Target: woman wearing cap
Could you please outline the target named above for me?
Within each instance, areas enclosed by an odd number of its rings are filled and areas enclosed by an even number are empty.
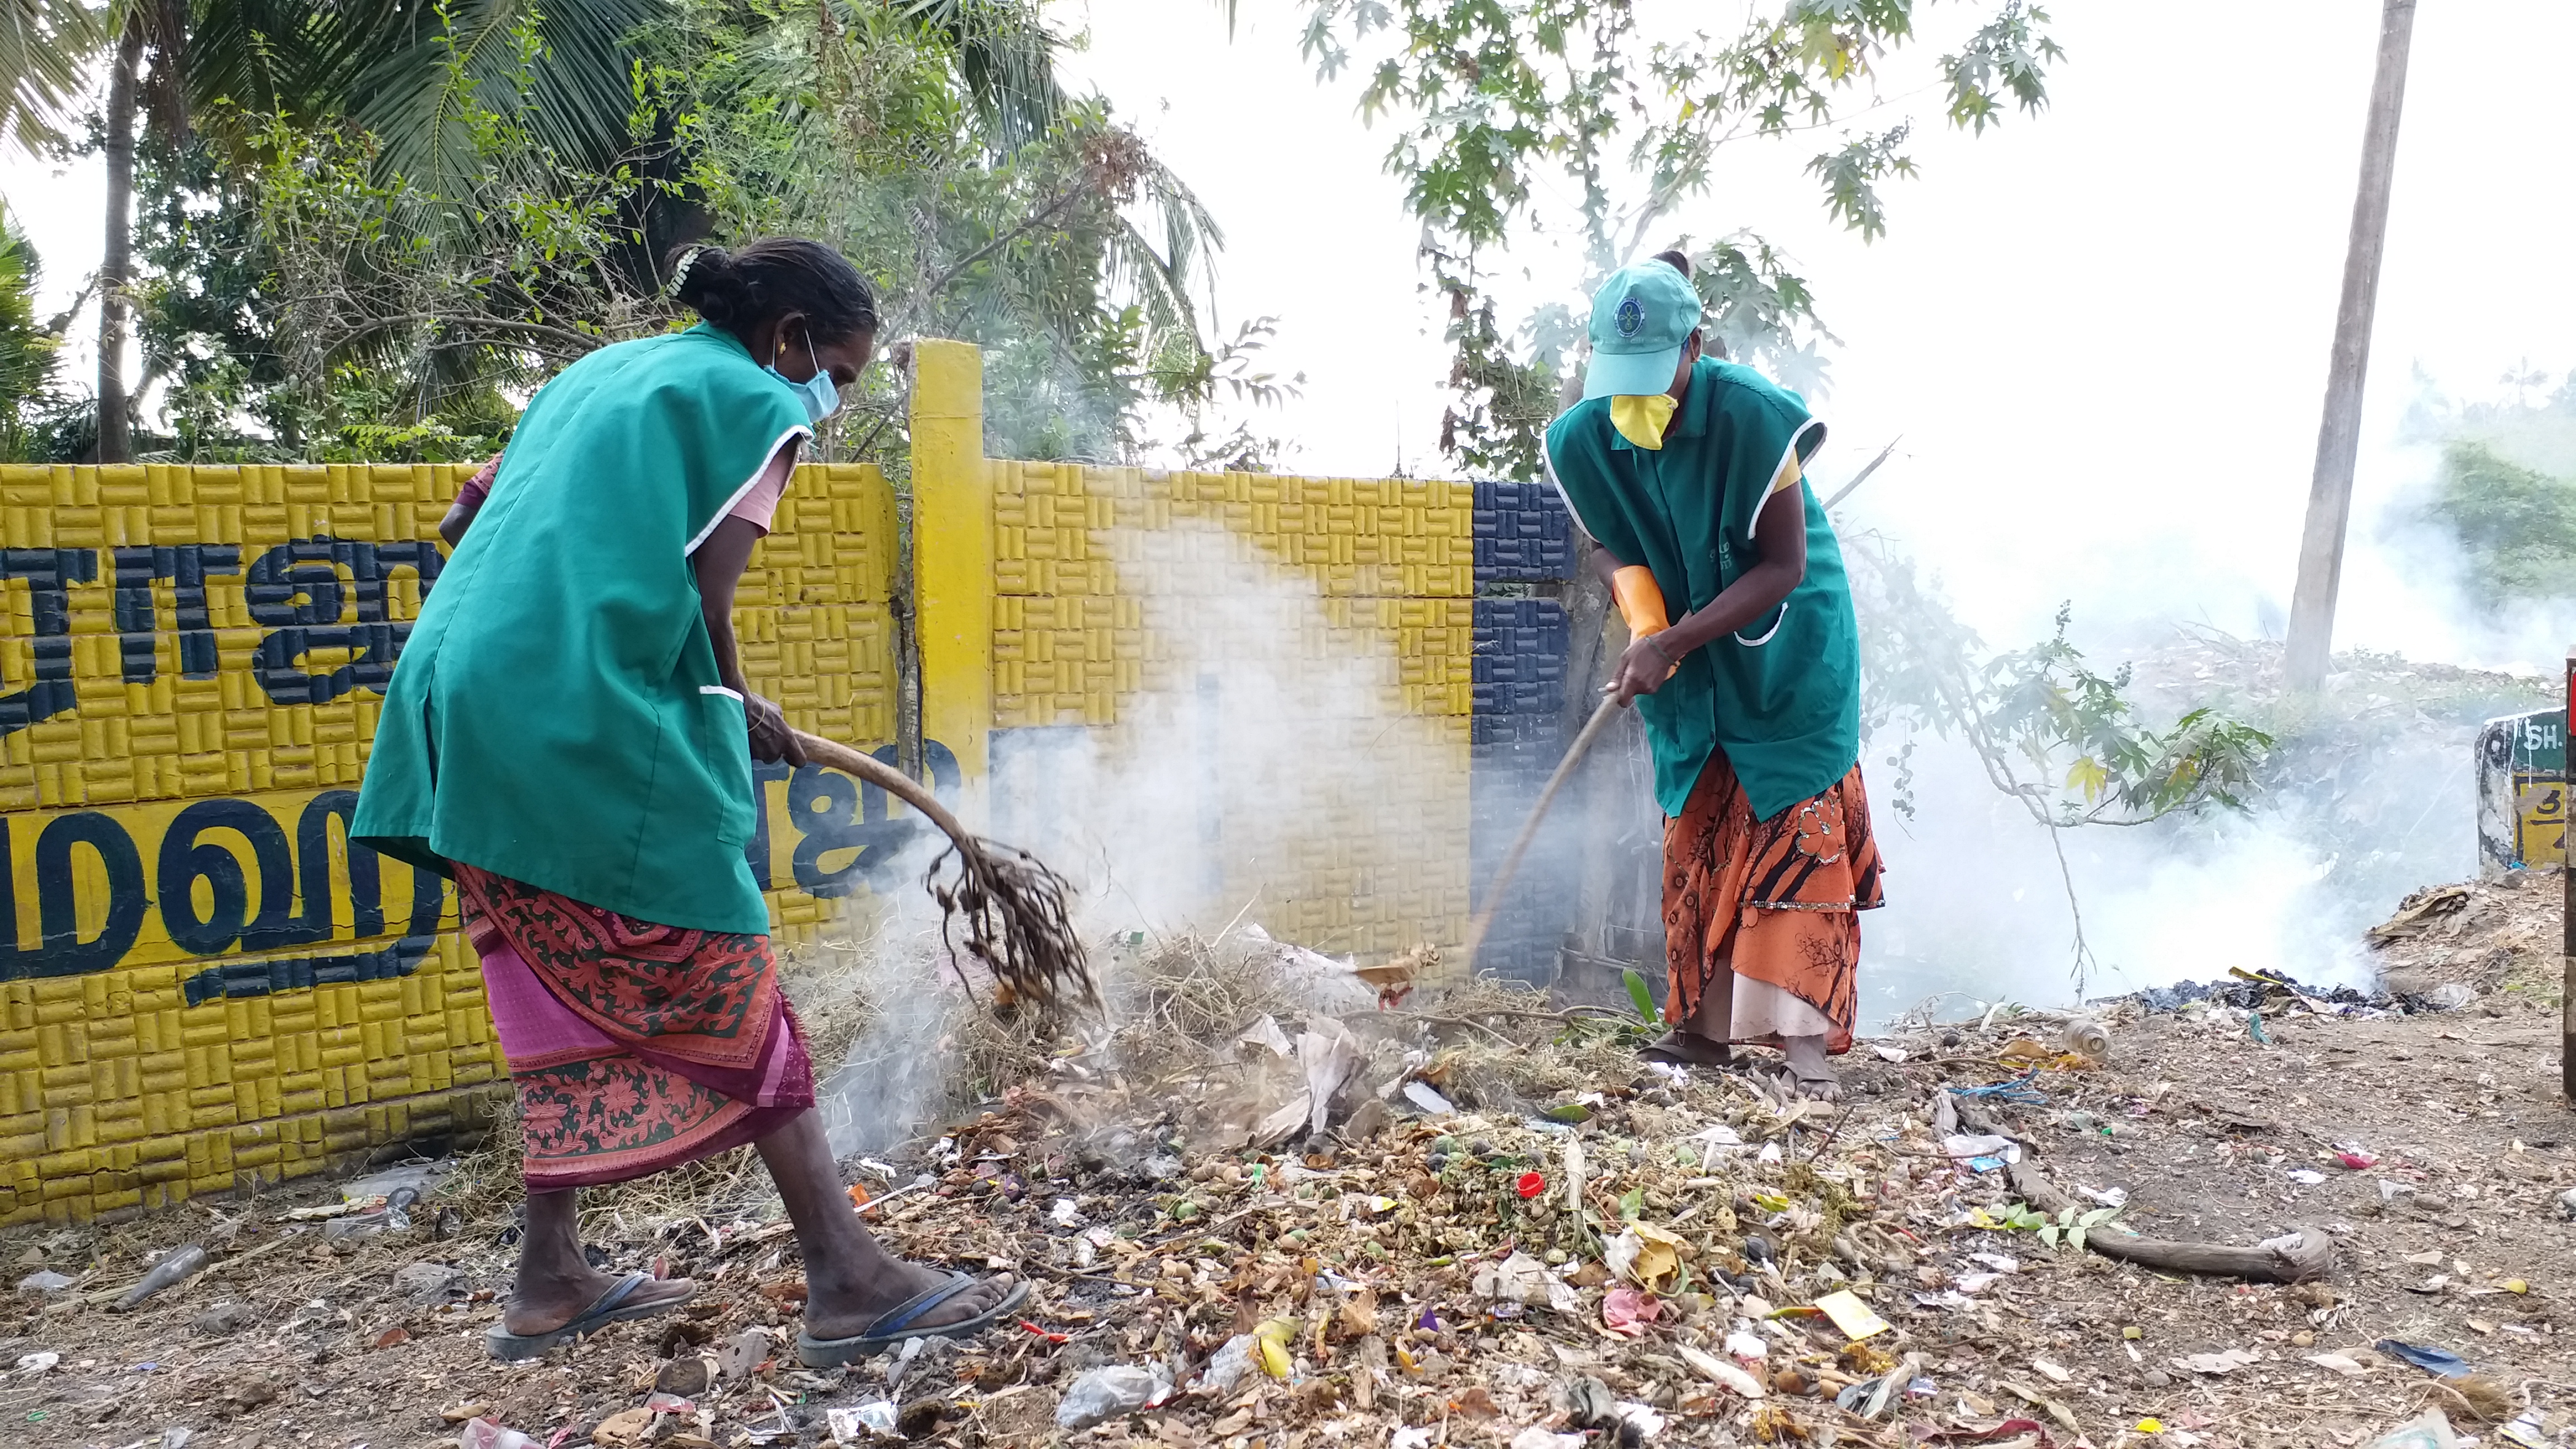
[[[1650,1060],[1728,1066],[1733,1043],[1775,1046],[1785,1057],[1784,1085],[1809,1096],[1838,1094],[1827,1056],[1849,1050],[1855,1023],[1859,911],[1881,905],[1880,870],[1858,764],[1858,651],[1853,609],[1835,536],[1801,472],[1826,435],[1799,397],[1746,368],[1703,355],[1702,304],[1678,252],[1616,273],[1594,298],[1585,397],[1547,430],[1547,469],[1585,533],[1632,636],[1607,691],[1639,708],[1653,756],[1656,796],[1666,816],[1663,887],[1672,1032],[1646,1050]]]
[[[1027,1295],[1024,1283],[936,1271],[890,1258],[857,1221],[814,1111],[813,1069],[770,951],[767,908],[743,853],[756,817],[750,761],[802,760],[779,708],[745,688],[730,618],[735,591],[805,441],[871,359],[877,322],[872,290],[844,257],[818,242],[773,238],[730,253],[696,248],[675,267],[674,295],[704,319],[689,329],[603,347],[566,368],[531,399],[480,508],[447,519],[462,539],[422,608],[389,686],[360,794],[352,841],[455,879],[520,1104],[528,1210],[513,1298],[486,1338],[495,1357],[520,1359],[608,1323],[667,1311],[691,1296],[690,1283],[594,1271],[578,1239],[576,1189],[633,1179],[751,1142],[760,1151],[799,1235],[809,1292],[799,1356],[816,1366],[844,1363],[914,1336],[956,1336],[990,1325]]]

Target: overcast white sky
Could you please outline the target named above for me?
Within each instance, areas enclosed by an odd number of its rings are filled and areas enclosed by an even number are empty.
[[[1673,228],[1702,238],[1751,226],[1796,255],[1838,335],[1831,394],[1814,400],[1836,439],[1816,474],[1830,483],[1901,434],[1900,453],[1856,501],[1857,520],[1899,534],[1936,563],[1969,614],[1999,640],[2028,636],[2064,597],[2100,617],[2201,617],[2252,634],[2286,595],[2309,476],[2378,20],[2369,0],[2169,0],[2155,5],[2059,0],[2057,32],[2068,47],[2049,111],[1976,140],[1925,127],[1921,178],[1890,189],[1891,233],[1871,246],[1827,224],[1799,167],[1814,144],[1747,146]],[[1286,0],[1248,0],[1230,38],[1218,5],[1190,0],[1054,0],[1053,22],[1090,40],[1063,68],[1077,87],[1097,87],[1211,206],[1230,236],[1218,280],[1223,324],[1273,314],[1281,328],[1268,365],[1307,376],[1304,397],[1263,424],[1293,442],[1287,466],[1318,473],[1447,472],[1435,449],[1445,361],[1396,182],[1379,167],[1391,133],[1360,127],[1349,82],[1320,86],[1295,51],[1298,11]],[[2396,446],[2396,422],[2424,374],[2451,395],[2492,395],[2509,366],[2576,367],[2576,202],[2549,153],[2576,132],[2576,89],[2564,84],[2564,57],[2576,53],[2576,8],[2554,0],[2438,0],[2418,18],[2372,365],[2360,506],[2339,641],[2494,661],[2555,653],[2561,620],[2469,634],[2435,564],[2387,524],[2385,502],[2425,475],[2430,455]],[[97,259],[100,188],[94,165],[58,174],[16,159],[0,186],[47,259],[51,293],[67,296]],[[1522,304],[1573,283],[1534,254]]]
[[[1744,146],[1717,195],[1695,202],[1673,228],[1703,238],[1749,226],[1790,248],[1843,343],[1819,407],[1836,439],[1817,475],[1838,479],[1901,434],[1899,453],[1857,499],[1859,518],[1918,545],[1993,638],[2028,637],[2064,597],[2100,614],[2200,617],[2252,634],[2287,593],[2309,481],[2380,13],[2368,0],[2169,0],[2153,5],[2063,0],[2049,7],[2068,51],[2047,112],[1976,139],[1922,127],[1922,178],[1890,188],[1891,232],[1870,246],[1827,223],[1800,168],[1814,144]],[[1349,83],[1319,87],[1296,53],[1296,12],[1280,0],[1251,0],[1231,42],[1216,6],[1163,0],[1078,0],[1055,11],[1092,41],[1066,68],[1106,93],[1230,228],[1219,293],[1231,316],[1278,315],[1277,368],[1307,373],[1306,395],[1280,423],[1305,471],[1445,470],[1434,450],[1445,360],[1412,257],[1417,235],[1379,163],[1391,134],[1359,127]],[[2546,155],[2576,131],[2576,93],[2550,58],[2576,54],[2576,7],[2550,0],[2438,0],[2417,21],[2372,363],[2364,473],[2339,643],[2501,660],[2555,652],[2554,621],[2498,637],[2462,637],[2455,602],[2404,537],[2379,537],[2381,502],[2425,475],[2430,455],[2394,446],[2418,368],[2451,394],[2492,395],[2508,366],[2576,367],[2576,200]],[[1530,301],[1571,280],[1534,278]]]

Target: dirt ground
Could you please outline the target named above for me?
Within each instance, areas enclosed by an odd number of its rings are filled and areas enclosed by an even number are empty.
[[[1324,1011],[1164,990],[1128,1034],[1023,1054],[1027,1075],[898,1150],[844,1169],[882,1199],[871,1220],[909,1256],[1033,1279],[1025,1323],[824,1374],[795,1366],[796,1252],[757,1164],[738,1156],[590,1199],[589,1236],[607,1263],[697,1278],[693,1305],[512,1367],[486,1362],[481,1341],[511,1267],[507,1153],[472,1156],[411,1210],[415,1229],[335,1243],[293,1211],[336,1203],[337,1187],[316,1184],[120,1224],[0,1234],[7,1281],[46,1270],[76,1281],[0,1305],[0,1443],[102,1449],[431,1449],[485,1418],[548,1444],[726,1446],[870,1442],[830,1411],[885,1400],[908,1439],[954,1445],[1138,1442],[1231,1449],[1664,1443],[2360,1446],[2430,1406],[2485,1443],[2567,1443],[2576,1420],[2576,1366],[2558,1328],[2576,1287],[2563,1192],[2576,1187],[2576,1124],[2558,1090],[2555,876],[2420,912],[2380,949],[2413,1001],[2455,979],[2473,995],[2456,1009],[2402,1014],[2234,980],[2243,999],[2105,1005],[2106,1062],[2062,1054],[2063,1022],[2029,1013],[1891,1031],[1845,1058],[1848,1099],[1835,1109],[1781,1102],[1742,1076],[1637,1066],[1638,1023],[1487,989],[1382,1010],[1335,1004],[1358,1060],[1322,1138],[1263,1150],[1243,1136],[1335,1037]],[[2331,1269],[2301,1285],[2155,1272],[2040,1237],[1999,1171],[1954,1159],[1935,1124],[1938,1090],[1984,1088],[1966,1101],[2021,1139],[2026,1164],[2071,1197],[2126,1205],[2089,1231],[2247,1247],[2303,1227],[2332,1235]],[[1089,1369],[1158,1369],[1169,1397],[1091,1428],[1060,1427],[1059,1404]],[[197,1242],[216,1266],[125,1314],[84,1299],[134,1283],[156,1252]],[[1888,1326],[1854,1340],[1811,1307],[1837,1289],[1858,1295]],[[2374,1346],[2392,1340],[2456,1353],[2470,1372],[2445,1380]],[[1235,1038],[1261,1015],[1212,1024],[1262,1004],[1294,1054]]]

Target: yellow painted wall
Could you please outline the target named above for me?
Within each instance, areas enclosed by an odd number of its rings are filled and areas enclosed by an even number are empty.
[[[453,899],[435,897],[438,929],[405,953],[416,897],[412,871],[384,860],[362,921],[332,795],[357,786],[381,696],[360,678],[389,660],[389,629],[417,615],[419,564],[465,466],[0,468],[0,796],[14,936],[0,956],[0,1222],[71,1221],[319,1170],[382,1144],[471,1124],[504,1076],[474,962],[453,931]],[[742,586],[737,624],[746,675],[800,726],[869,747],[892,739],[895,668],[888,608],[896,538],[891,490],[873,467],[805,467]],[[822,920],[832,904],[793,886],[800,829],[784,778],[764,780],[775,917],[790,932]],[[210,953],[173,942],[171,925],[219,937],[237,916],[249,929]],[[163,879],[185,880],[185,898],[164,899]]]
[[[967,458],[939,462],[915,453],[916,565],[922,576],[979,569],[990,581],[984,646],[931,657],[925,596],[924,715],[942,699],[989,695],[991,727],[1088,726],[1110,753],[1137,742],[1127,716],[1140,693],[1180,698],[1194,685],[1186,661],[1235,649],[1219,630],[1198,627],[1187,642],[1148,626],[1155,603],[1172,619],[1220,613],[1234,565],[1250,561],[1285,594],[1314,600],[1293,613],[1289,668],[1347,679],[1353,659],[1383,655],[1390,664],[1364,689],[1329,689],[1325,714],[1300,721],[1307,750],[1366,751],[1383,790],[1223,852],[1221,875],[1207,886],[1227,911],[1258,894],[1252,917],[1277,936],[1333,952],[1375,955],[1462,938],[1468,909],[1469,738],[1474,622],[1473,486],[1464,482],[1199,473]],[[982,410],[943,392],[975,383],[975,374],[954,366],[921,376],[915,402],[955,416]],[[1303,801],[1229,799],[1228,829],[1255,830],[1266,815],[1295,815]],[[956,525],[988,509],[989,534]]]
[[[506,1081],[474,962],[454,930],[453,898],[386,860],[367,889],[353,885],[342,812],[359,781],[397,629],[417,615],[423,564],[444,557],[434,529],[468,466],[0,467],[0,822],[9,889],[0,954],[0,1222],[77,1221],[338,1167],[386,1143],[476,1125]],[[1179,641],[1147,626],[1152,611],[1210,598],[1245,560],[1306,594],[1287,667],[1340,668],[1362,656],[1385,667],[1312,724],[1311,748],[1373,750],[1393,785],[1292,839],[1269,840],[1257,879],[1231,867],[1217,894],[1262,893],[1259,919],[1281,938],[1368,955],[1461,936],[1467,909],[1467,755],[1473,634],[1472,493],[1465,483],[1158,472],[986,460],[976,349],[921,343],[914,403],[915,560],[926,737],[935,763],[952,755],[974,802],[995,728],[1080,724],[1115,748],[1140,691],[1178,689]],[[803,728],[873,749],[895,738],[898,671],[890,608],[899,563],[893,490],[872,466],[802,467],[739,592],[736,626],[747,678]],[[821,922],[911,824],[770,770],[761,779],[773,918],[791,936]]]

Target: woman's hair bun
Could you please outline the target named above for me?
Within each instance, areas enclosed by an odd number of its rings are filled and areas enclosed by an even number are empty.
[[[723,248],[709,245],[691,245],[676,250],[672,257],[671,296],[717,326],[726,326],[745,319],[739,318],[744,289],[730,256]]]
[[[876,329],[878,322],[874,290],[846,257],[828,244],[800,238],[763,238],[731,251],[713,245],[692,245],[673,250],[668,259],[671,295],[709,322],[746,337],[767,319],[793,312],[803,313],[818,337],[839,338]]]
[[[1652,259],[1664,262],[1679,271],[1686,277],[1692,276],[1693,272],[1691,261],[1686,253],[1678,249],[1673,249],[1657,253]]]

